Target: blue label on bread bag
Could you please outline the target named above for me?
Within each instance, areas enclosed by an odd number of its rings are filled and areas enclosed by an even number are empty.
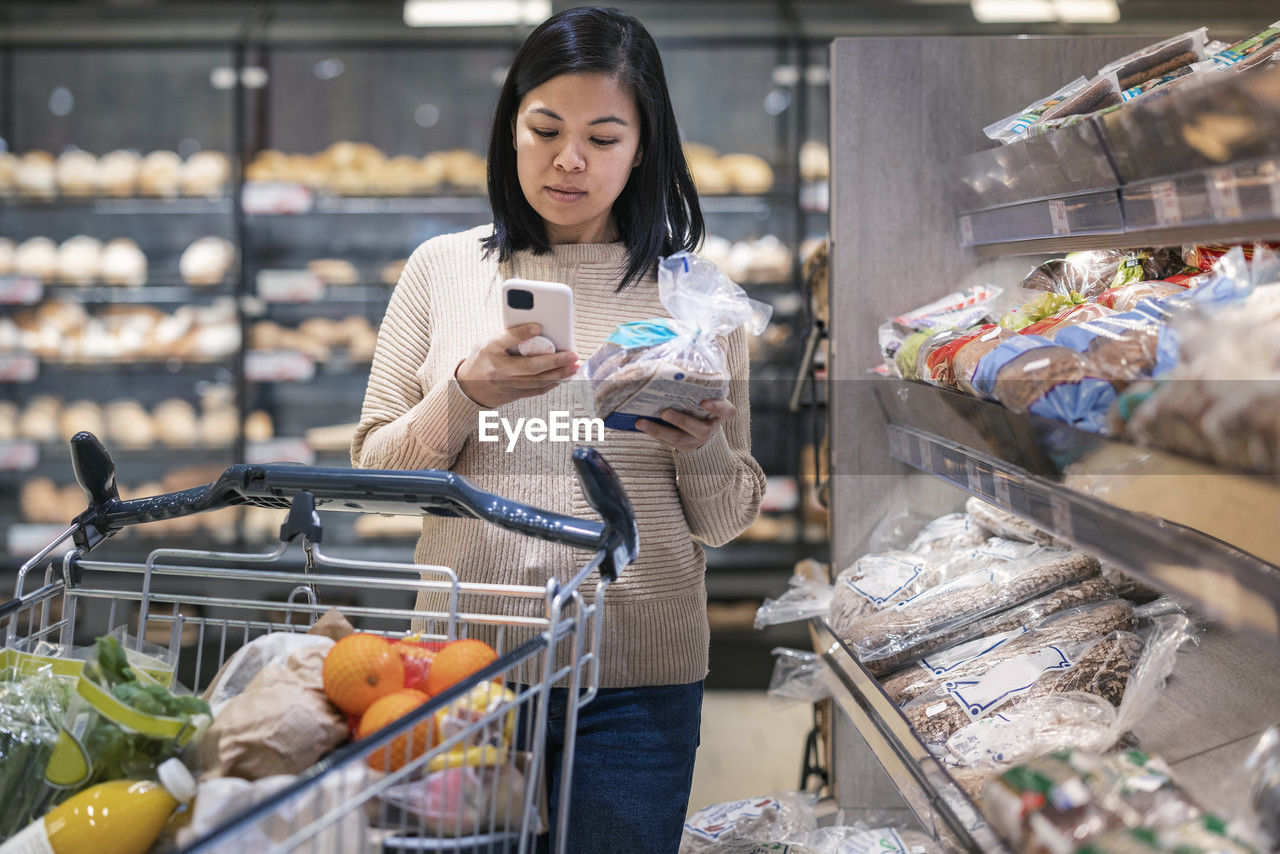
[[[1054,346],[1054,342],[1044,337],[1035,335],[1022,335],[1004,341],[984,356],[975,367],[972,384],[975,389],[985,397],[992,398],[995,383],[998,372],[1007,363],[1027,352],[1044,347]]]
[[[614,331],[605,341],[626,349],[648,347],[665,342],[677,337],[677,333],[666,320],[659,318],[627,322],[618,325]]]
[[[639,432],[636,425],[639,420],[651,421],[664,426],[673,426],[663,419],[649,416],[643,416],[615,411],[604,419],[604,424],[607,428],[626,431]]]
[[[1106,432],[1107,415],[1116,398],[1116,390],[1110,381],[1094,378],[1087,378],[1077,382],[1065,382],[1054,386],[1027,408],[1030,413],[1065,422],[1077,428],[1097,433]]]

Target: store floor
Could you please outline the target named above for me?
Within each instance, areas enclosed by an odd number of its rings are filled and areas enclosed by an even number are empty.
[[[765,794],[772,790],[794,790],[799,785],[806,737],[812,726],[812,706],[802,703],[777,704],[762,690],[707,690],[702,713],[701,741],[696,760],[690,805],[690,813],[715,803]]]

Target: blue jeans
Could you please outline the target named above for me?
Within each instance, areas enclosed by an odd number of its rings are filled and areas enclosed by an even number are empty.
[[[688,806],[699,734],[704,682],[680,685],[600,690],[597,696],[579,712],[569,803],[570,811],[565,851],[571,854],[617,854],[674,854],[678,849]],[[556,828],[561,773],[566,690],[553,688],[548,711],[547,760],[551,834],[540,840],[539,851],[550,850]]]

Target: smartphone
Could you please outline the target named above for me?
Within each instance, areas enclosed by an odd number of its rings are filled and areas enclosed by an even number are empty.
[[[535,322],[542,326],[541,335],[552,341],[556,351],[572,350],[573,346],[572,336],[573,320],[573,291],[567,284],[512,278],[505,281],[502,286],[502,314],[503,324],[505,328]]]

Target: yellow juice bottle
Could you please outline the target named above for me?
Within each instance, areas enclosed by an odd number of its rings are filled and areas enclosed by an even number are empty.
[[[0,848],[0,854],[144,854],[160,834],[177,805],[191,800],[196,795],[196,782],[179,759],[169,759],[157,768],[158,781],[120,780],[97,784],[73,796],[14,836]]]

